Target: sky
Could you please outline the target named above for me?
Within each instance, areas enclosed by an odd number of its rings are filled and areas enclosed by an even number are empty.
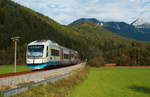
[[[131,23],[132,22],[138,18],[140,18],[147,22],[150,22],[150,0],[11,0],[34,10],[43,14],[60,23],[66,25],[80,18],[96,18],[101,21],[123,21],[127,23]]]

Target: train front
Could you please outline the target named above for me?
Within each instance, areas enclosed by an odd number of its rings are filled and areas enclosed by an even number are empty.
[[[27,48],[26,62],[28,67],[34,69],[41,69],[45,67],[46,67],[47,64],[44,63],[46,63],[45,56],[45,49],[46,49],[44,45],[45,44],[38,44],[32,43],[28,45]]]

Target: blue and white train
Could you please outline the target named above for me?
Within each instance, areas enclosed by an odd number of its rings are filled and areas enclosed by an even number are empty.
[[[36,69],[40,69],[50,67],[53,65],[64,65],[75,64],[79,62],[78,53],[78,52],[64,47],[50,40],[36,40],[38,41],[34,41],[28,44],[27,48],[26,61],[27,64],[29,68]]]

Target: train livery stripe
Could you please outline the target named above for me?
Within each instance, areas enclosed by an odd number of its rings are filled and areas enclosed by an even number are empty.
[[[57,65],[62,64],[60,61],[53,61],[49,62],[40,64],[28,64],[26,65],[30,68],[36,69],[34,68],[42,68],[53,65]],[[71,64],[72,63],[68,61],[64,61],[63,64]]]

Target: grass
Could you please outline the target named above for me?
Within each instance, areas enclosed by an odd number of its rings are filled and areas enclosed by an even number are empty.
[[[12,97],[66,97],[68,95],[71,88],[76,86],[78,84],[82,82],[87,76],[89,70],[88,69],[85,69],[81,70],[81,71],[74,74],[69,77],[58,81],[54,83],[49,83],[34,87],[33,87],[26,91],[21,93],[14,96]]]
[[[1,65],[0,68],[0,74],[10,73],[14,72],[14,66],[12,65]],[[27,71],[32,69],[29,68],[25,65],[17,65],[17,67],[16,71],[18,72],[23,71]]]
[[[150,97],[150,68],[92,68],[89,74],[87,79],[82,83],[71,89],[70,93],[68,97]]]
[[[91,68],[90,71],[90,73],[88,73],[88,69],[85,69],[69,77],[70,78],[63,79],[54,83],[49,83],[34,87],[33,87],[26,91],[22,93],[16,95],[13,97],[150,97],[150,68]]]

